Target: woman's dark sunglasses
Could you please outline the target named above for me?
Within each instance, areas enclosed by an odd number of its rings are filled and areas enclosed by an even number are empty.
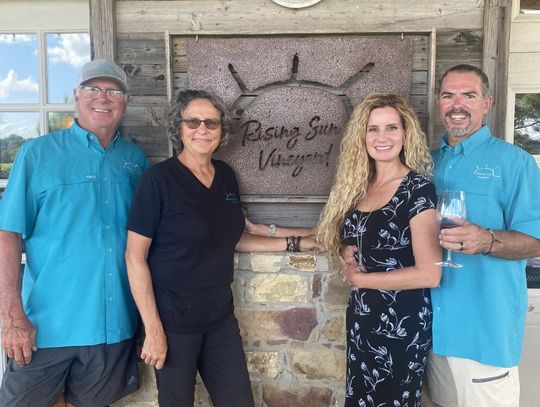
[[[201,120],[197,118],[190,118],[188,119],[182,119],[181,122],[184,122],[187,127],[191,129],[197,129],[200,127],[201,123],[204,123],[206,128],[210,130],[214,130],[219,128],[221,125],[221,121],[219,120],[213,119],[209,119]]]

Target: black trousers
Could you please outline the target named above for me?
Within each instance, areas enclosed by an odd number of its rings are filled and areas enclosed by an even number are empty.
[[[194,393],[197,370],[200,375],[215,407],[254,407],[254,402],[248,372],[237,321],[232,312],[230,317],[213,330],[200,334],[179,334],[167,332],[168,350],[164,367],[156,372],[159,407],[192,407],[194,403]]]

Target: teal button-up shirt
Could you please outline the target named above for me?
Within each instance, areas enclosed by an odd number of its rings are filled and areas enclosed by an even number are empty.
[[[522,349],[527,302],[525,260],[508,260],[489,255],[468,255],[453,251],[452,257],[465,267],[458,269],[444,268],[440,287],[432,289],[433,321],[433,350],[436,354],[471,359],[489,365],[507,367],[518,365]],[[440,148],[433,153],[435,164],[435,184],[438,194],[444,190],[465,190],[468,221],[483,227],[498,230],[514,230],[540,239],[540,171],[532,156],[517,147],[492,136],[487,125],[483,127],[454,147],[450,147],[443,138]]]
[[[136,328],[137,312],[129,288],[124,257],[126,238],[125,225],[133,191],[141,174],[149,164],[139,148],[123,139],[118,133],[107,149],[103,149],[96,136],[79,127],[76,122],[70,128],[31,140],[22,146],[13,166],[6,191],[0,202],[0,229],[22,234],[26,249],[26,263],[23,279],[22,297],[25,311],[37,330],[37,346],[41,348],[115,343],[132,337]]]

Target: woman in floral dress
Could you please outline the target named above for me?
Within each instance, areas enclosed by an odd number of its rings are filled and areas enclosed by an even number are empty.
[[[429,178],[432,164],[425,136],[413,111],[405,101],[393,94],[375,94],[366,98],[352,113],[341,146],[341,151],[335,182],[319,223],[319,240],[332,256],[340,258],[345,279],[352,289],[346,316],[347,340],[347,373],[345,406],[378,407],[384,406],[401,407],[420,406],[422,381],[428,352],[431,346],[431,321],[432,315],[429,288],[439,285],[441,270],[435,263],[441,259],[441,250],[438,243],[439,226],[436,217],[436,197],[434,187]]]

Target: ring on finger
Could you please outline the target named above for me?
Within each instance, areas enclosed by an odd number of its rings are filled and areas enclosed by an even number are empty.
[[[464,249],[464,244],[463,242],[459,242],[460,246],[459,251],[463,251]]]

